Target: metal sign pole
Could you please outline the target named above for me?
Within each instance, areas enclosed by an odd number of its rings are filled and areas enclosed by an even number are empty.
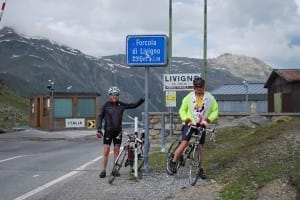
[[[134,153],[134,176],[137,177],[138,177],[138,158],[137,147],[135,144]],[[134,131],[136,136],[138,137],[138,119],[136,116],[134,119]]]
[[[149,165],[148,161],[149,155],[149,149],[150,145],[149,140],[149,114],[148,110],[149,94],[149,88],[148,84],[149,80],[149,67],[145,67],[145,147],[144,164],[144,168],[146,173],[150,172],[149,171]]]
[[[149,89],[148,83],[149,81],[149,67],[161,66],[165,66],[168,64],[167,55],[167,35],[128,35],[126,38],[126,51],[127,65],[131,66],[140,67],[145,67],[145,121],[144,125],[145,133],[145,141],[144,168],[146,173],[150,172],[149,171],[149,167],[148,163],[150,143],[149,140],[149,111],[148,113]]]
[[[161,118],[161,130],[160,134],[161,138],[161,152],[165,152],[165,117],[164,113],[162,113]]]

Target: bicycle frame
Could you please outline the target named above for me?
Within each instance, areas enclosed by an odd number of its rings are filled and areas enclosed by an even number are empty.
[[[188,131],[191,131],[192,128],[196,129],[196,133],[198,133],[199,134],[194,134],[191,136],[195,139],[191,142],[189,142],[188,146],[185,148],[182,154],[177,161],[176,164],[177,172],[181,166],[185,166],[186,161],[189,159],[189,183],[194,186],[198,179],[198,176],[195,176],[195,169],[197,169],[197,173],[201,164],[201,155],[200,140],[204,131],[212,133],[211,134],[210,140],[216,141],[215,140],[215,128],[207,128],[199,127],[191,125]],[[171,144],[168,150],[167,161],[167,166],[166,170],[169,175],[173,175],[173,174],[170,169],[169,162],[173,159],[174,153],[178,147],[180,145],[181,141],[177,142],[177,146],[175,142]]]
[[[194,126],[190,126],[188,131],[191,131],[192,128],[196,128],[198,133],[199,131],[201,134],[200,136],[196,135],[191,136],[196,139],[195,140],[194,142],[189,142],[188,146],[184,149],[182,154],[178,159],[176,163],[176,167],[177,171],[179,170],[181,166],[184,166],[186,161],[190,156],[191,152],[195,149],[195,143],[197,140],[197,138],[201,138],[202,133],[199,128],[199,127]],[[180,144],[181,142],[180,140],[175,147],[175,143],[172,143],[168,150],[167,161],[167,172],[169,175],[173,175],[173,173],[171,171],[169,166],[169,162],[173,159],[174,153]],[[199,146],[199,142],[200,142],[199,140],[198,144]]]
[[[134,134],[130,134],[126,132],[123,132],[128,138],[125,143],[121,146],[119,155],[117,157],[114,163],[112,171],[115,172],[119,172],[120,168],[123,166],[124,162],[125,159],[129,160],[129,154],[132,153],[133,158],[135,162],[134,163],[134,171],[137,178],[137,172],[140,170],[144,163],[143,158],[144,157],[143,153],[144,136],[142,132],[140,139],[139,137],[138,139],[138,134],[135,132]],[[108,182],[111,184],[115,178],[117,176],[113,173],[111,173],[110,177]],[[142,161],[139,167],[138,165],[138,160],[142,160]],[[133,167],[132,164],[128,164],[132,167]],[[125,162],[125,167],[127,166]]]
[[[139,159],[143,158],[144,154],[143,156],[144,151],[143,153],[144,136],[142,132],[141,137],[142,138],[138,138],[137,135],[137,133],[133,134],[135,135],[128,135],[130,141],[128,147],[128,151],[133,157],[134,158],[130,158],[133,162],[134,163],[132,167],[134,167],[134,174],[136,178],[138,175],[138,171],[140,170],[144,163],[142,162],[139,166],[138,161]],[[129,153],[128,155],[128,160],[129,158]]]

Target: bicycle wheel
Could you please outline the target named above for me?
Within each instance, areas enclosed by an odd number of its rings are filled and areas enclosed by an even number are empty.
[[[189,170],[189,185],[190,183],[193,187],[195,185],[199,177],[198,176],[199,169],[200,165],[200,152],[201,150],[198,144],[191,153],[190,159]]]
[[[125,148],[123,148],[119,154],[113,166],[112,171],[113,172],[114,172],[118,173],[123,164],[125,159],[127,156],[127,149]],[[116,176],[115,177],[115,173],[111,173],[108,181],[109,185],[110,183],[111,185],[114,180]]]
[[[172,175],[173,175],[173,173],[170,166],[170,162],[171,162],[174,156],[174,153],[178,146],[179,146],[180,142],[176,141],[172,143],[169,148],[167,153],[166,164],[166,170],[167,174]]]

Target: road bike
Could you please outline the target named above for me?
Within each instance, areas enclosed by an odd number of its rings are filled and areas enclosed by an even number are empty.
[[[178,172],[181,167],[185,167],[187,162],[189,167],[188,173],[189,179],[189,185],[190,183],[193,187],[194,186],[199,178],[198,174],[200,167],[201,156],[200,140],[202,135],[206,130],[206,132],[210,132],[211,134],[210,140],[215,140],[215,128],[207,128],[199,127],[192,125],[191,125],[188,130],[189,132],[192,128],[196,130],[192,137],[194,139],[190,141],[188,145],[183,152],[184,153],[180,156],[175,165]],[[181,141],[175,140],[170,146],[167,152],[166,166],[166,170],[169,175],[173,175],[173,173],[170,166],[170,162],[171,162],[174,156],[174,154],[179,145],[180,145]]]
[[[126,132],[123,132],[128,138],[124,144],[120,147],[120,152],[117,157],[115,161],[108,182],[110,185],[118,175],[119,177],[119,172],[122,166],[124,165],[125,167],[130,166],[132,172],[137,176],[138,172],[140,172],[144,164],[144,141],[145,135],[142,131],[139,137],[137,132],[131,134]]]

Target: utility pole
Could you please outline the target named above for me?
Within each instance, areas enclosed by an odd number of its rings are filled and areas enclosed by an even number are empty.
[[[248,83],[245,79],[243,82],[243,84],[245,88],[245,111],[248,112],[249,112],[248,105],[249,104],[248,101],[248,92],[249,94],[248,87]]]
[[[169,37],[168,42],[169,40],[168,47],[168,54],[169,56],[167,57],[169,58],[168,65],[168,69],[170,74],[172,71],[172,0],[169,0]]]
[[[168,42],[169,40],[168,47],[168,69],[170,75],[172,72],[172,0],[169,0],[169,37]],[[172,111],[172,107],[169,107],[170,119],[170,136],[172,136],[173,132],[173,122]],[[167,96],[167,91],[166,94]],[[164,128],[163,126],[162,128]]]
[[[54,129],[54,81],[52,80],[48,80],[48,85],[47,87],[50,93],[50,107],[51,105],[50,110],[51,114],[50,115],[50,130],[53,131]]]
[[[207,83],[207,0],[204,0],[204,31],[203,48],[203,59],[204,75],[204,79]]]

